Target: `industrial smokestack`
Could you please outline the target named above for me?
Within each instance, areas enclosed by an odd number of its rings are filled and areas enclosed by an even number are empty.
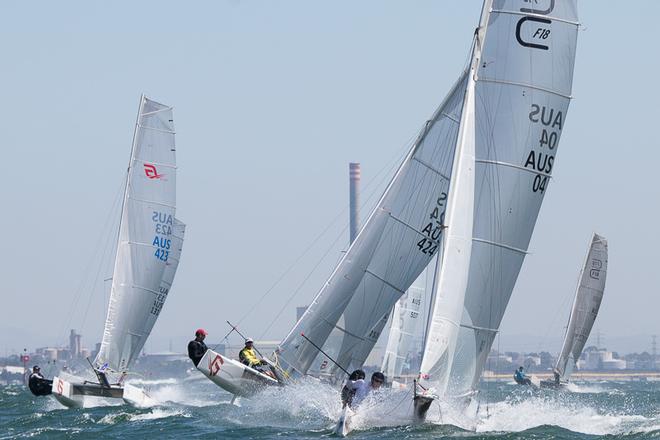
[[[361,172],[360,163],[349,163],[350,189],[350,214],[349,212],[350,220],[350,243],[353,243],[360,229],[359,212],[359,191],[361,176]]]

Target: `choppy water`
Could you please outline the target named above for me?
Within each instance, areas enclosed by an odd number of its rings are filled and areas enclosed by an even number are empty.
[[[238,401],[238,405],[230,405],[230,396],[203,379],[197,380],[142,381],[141,386],[150,388],[152,395],[163,404],[147,409],[136,409],[126,405],[101,406],[79,409],[66,409],[51,398],[35,398],[22,386],[0,386],[0,439],[17,437],[80,438],[116,437],[121,438],[176,438],[180,437],[238,439],[316,439],[329,437],[340,412],[337,390],[316,383],[265,391],[255,399]],[[417,426],[409,425],[411,395],[406,391],[386,391],[377,402],[366,402],[354,420],[355,430],[348,437],[358,439],[420,439],[425,438],[501,439],[590,439],[603,437],[618,439],[660,439],[660,382],[644,382],[602,382],[573,385],[573,392],[536,391],[504,383],[484,385],[480,405],[472,408],[473,417],[458,413],[443,405],[434,405],[428,414],[432,422]]]

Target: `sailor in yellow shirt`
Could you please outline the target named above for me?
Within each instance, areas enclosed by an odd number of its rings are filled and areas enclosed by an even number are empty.
[[[252,338],[248,338],[245,342],[245,347],[240,351],[239,356],[239,360],[244,364],[259,371],[262,371],[261,366],[267,363],[259,359],[253,346],[254,342]]]

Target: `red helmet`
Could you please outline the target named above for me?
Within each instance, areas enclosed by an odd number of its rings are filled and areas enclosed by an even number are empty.
[[[195,335],[195,336],[204,335],[204,336],[208,335],[208,333],[205,329],[201,328],[200,328],[196,330]]]

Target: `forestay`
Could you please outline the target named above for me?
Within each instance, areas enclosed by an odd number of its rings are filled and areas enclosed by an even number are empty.
[[[598,313],[603,296],[607,274],[608,246],[606,239],[594,233],[585,262],[582,269],[561,352],[556,365],[557,370],[564,379],[568,379],[587,341]]]
[[[451,390],[458,394],[475,389],[495,337],[525,256],[544,195],[549,185],[559,141],[564,127],[571,94],[578,24],[576,0],[541,0],[537,2],[522,0],[494,0],[489,14],[476,85],[476,184],[473,238],[469,277],[460,332],[451,375]]]
[[[317,349],[302,337],[301,332],[317,346],[323,346],[333,330],[340,336],[335,359],[346,369],[361,366],[377,340],[395,303],[419,275],[439,249],[450,178],[466,79],[464,74],[425,127],[358,236],[307,310],[280,346],[278,353],[283,369],[305,374],[318,354]],[[343,326],[337,325],[344,312]]]
[[[142,97],[140,104],[134,137],[125,190],[108,312],[100,351],[95,361],[97,368],[107,367],[118,372],[126,371],[142,349],[165,299],[160,290],[163,285],[171,284],[180,251],[183,227],[175,222],[176,180],[175,151],[172,108]],[[180,239],[175,237],[177,228],[181,234]],[[165,269],[170,262],[170,269]]]

